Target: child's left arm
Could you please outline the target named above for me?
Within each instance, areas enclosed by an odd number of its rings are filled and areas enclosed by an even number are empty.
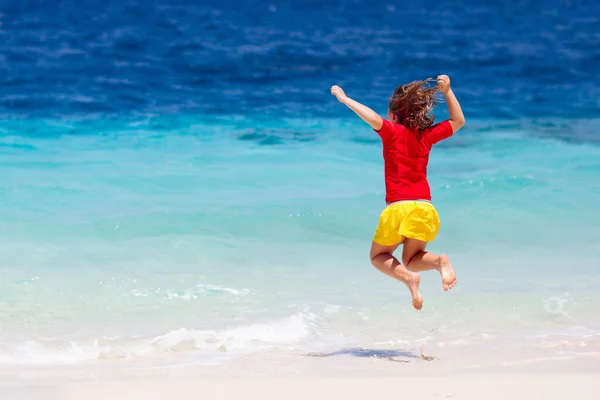
[[[383,118],[374,111],[368,107],[346,96],[345,92],[338,86],[332,86],[331,92],[340,102],[344,104],[357,114],[357,115],[371,126],[375,131],[379,131],[382,127],[383,123]]]

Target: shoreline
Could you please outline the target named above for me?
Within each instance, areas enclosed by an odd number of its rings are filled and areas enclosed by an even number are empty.
[[[513,400],[596,399],[600,392],[600,360],[597,356],[572,359],[550,359],[545,361],[469,369],[454,368],[443,371],[406,365],[401,368],[377,368],[387,364],[362,363],[362,369],[341,371],[314,364],[303,372],[293,369],[299,366],[290,359],[285,363],[289,369],[280,369],[275,372],[266,372],[259,369],[235,370],[220,369],[217,373],[207,374],[198,368],[167,368],[150,371],[137,370],[105,377],[91,372],[84,377],[74,378],[42,377],[31,374],[18,378],[5,376],[0,379],[0,398],[4,400],[22,399],[33,400],[121,400],[147,400],[173,398],[239,399],[247,397],[265,399],[289,399],[324,398],[363,399],[368,396],[389,396],[414,399]]]
[[[584,374],[544,374],[540,375],[500,374],[471,375],[467,374],[449,375],[364,377],[256,378],[178,379],[177,378],[156,380],[145,379],[124,381],[120,380],[65,383],[19,387],[0,387],[0,398],[8,400],[25,398],[29,400],[47,399],[66,400],[121,400],[146,400],[172,398],[240,399],[245,397],[265,399],[286,399],[327,398],[362,399],[375,396],[391,396],[401,398],[420,399],[500,400],[565,399],[595,399],[600,391],[600,372]]]

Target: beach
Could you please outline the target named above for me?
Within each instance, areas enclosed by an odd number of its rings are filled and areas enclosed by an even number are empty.
[[[19,3],[0,12],[0,67],[4,81],[0,101],[0,349],[0,400],[19,398],[93,399],[192,397],[365,397],[367,393],[416,398],[495,399],[597,399],[600,368],[600,247],[600,112],[600,86],[595,74],[600,68],[600,3],[565,2],[550,6],[540,1],[476,3],[441,0],[399,5],[343,0],[316,5],[309,1],[269,3],[207,0],[201,3],[133,0],[123,4]],[[437,271],[421,273],[422,311],[415,311],[406,286],[382,274],[370,264],[369,251],[380,214],[386,205],[381,141],[371,128],[329,94],[332,85],[340,85],[351,96],[385,116],[390,95],[399,84],[447,73],[467,119],[463,130],[433,147],[427,169],[433,204],[441,217],[441,230],[427,250],[448,255],[457,274],[458,286],[445,293]],[[436,123],[449,117],[443,101],[434,111]]]
[[[218,399],[234,399],[243,396],[259,396],[265,399],[275,399],[283,397],[294,399],[343,397],[350,399],[360,399],[370,396],[409,396],[414,399],[442,399],[455,398],[468,400],[487,399],[508,399],[521,400],[540,398],[552,400],[573,397],[583,399],[595,399],[600,389],[597,374],[585,375],[558,375],[536,375],[532,376],[510,375],[414,377],[347,378],[281,379],[265,378],[254,380],[225,380],[206,382],[152,382],[79,385],[66,386],[58,390],[60,399],[150,399],[160,399],[170,395],[185,398],[198,398],[203,395]]]
[[[484,399],[497,400],[562,399],[566,398],[595,399],[600,391],[598,359],[573,361],[557,360],[476,371],[437,372],[433,371],[416,371],[411,368],[381,368],[386,361],[369,360],[364,362],[374,367],[371,371],[355,372],[346,371],[343,375],[333,375],[329,372],[321,373],[316,365],[310,365],[310,372],[298,368],[297,374],[277,373],[267,376],[248,371],[243,374],[208,376],[192,371],[183,374],[164,371],[157,373],[148,373],[143,376],[106,379],[92,377],[79,380],[38,380],[8,385],[0,383],[0,395],[7,400],[19,399],[94,400],[114,399],[147,400],[172,398],[199,398],[234,399],[248,396],[269,399],[339,398],[358,399],[375,396],[407,396],[414,399],[460,399],[471,400]]]

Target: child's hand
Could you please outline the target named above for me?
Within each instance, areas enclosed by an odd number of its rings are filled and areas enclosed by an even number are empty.
[[[335,96],[338,100],[338,101],[343,102],[347,97],[345,93],[342,88],[336,85],[335,85],[331,87],[331,94]]]
[[[450,78],[446,75],[441,75],[437,77],[437,82],[439,86],[441,91],[445,94],[447,94],[450,89]]]

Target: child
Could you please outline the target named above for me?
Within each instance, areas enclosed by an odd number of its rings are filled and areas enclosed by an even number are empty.
[[[446,255],[436,255],[426,251],[427,243],[434,240],[439,230],[440,224],[438,213],[431,202],[430,188],[426,176],[429,154],[433,145],[447,138],[464,126],[465,120],[459,103],[450,87],[449,76],[442,75],[437,78],[438,86],[426,87],[430,79],[410,83],[397,88],[389,101],[388,120],[384,119],[369,108],[347,97],[341,87],[333,86],[330,91],[339,101],[347,106],[372,127],[382,139],[385,170],[386,200],[387,205],[381,214],[379,223],[374,236],[370,252],[371,263],[380,271],[405,283],[411,292],[414,309],[422,309],[423,298],[419,290],[420,278],[418,272],[436,270],[440,272],[444,291],[450,290],[456,283],[456,275]],[[428,115],[437,104],[436,93],[442,91],[448,105],[450,118],[433,126],[434,118]],[[401,243],[403,247],[401,263],[392,255]]]

